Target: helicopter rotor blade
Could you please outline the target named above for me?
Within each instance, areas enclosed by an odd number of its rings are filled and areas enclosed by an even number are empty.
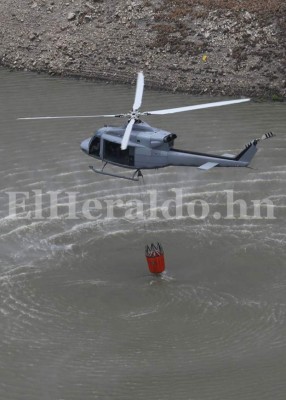
[[[140,107],[142,103],[143,92],[144,88],[144,77],[143,72],[139,72],[137,78],[136,90],[135,94],[135,98],[133,106],[133,111],[138,110]]]
[[[127,116],[124,114],[117,114],[115,115],[96,115],[78,116],[54,116],[36,117],[27,117],[17,118],[17,120],[37,120],[54,119],[69,119],[88,118],[96,118],[105,117],[103,118],[110,117],[120,117]]]
[[[127,148],[129,140],[135,120],[133,117],[129,122],[124,133],[121,144],[121,150],[125,150]]]
[[[250,99],[241,99],[237,100],[223,101],[218,102],[208,103],[190,106],[176,108],[160,110],[143,112],[140,114],[145,115],[160,115],[176,113],[195,110],[209,108],[222,106],[240,103],[250,101]]]

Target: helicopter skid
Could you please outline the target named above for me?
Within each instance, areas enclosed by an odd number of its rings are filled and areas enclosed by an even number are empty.
[[[96,169],[92,166],[89,166],[90,169],[94,172],[99,174],[104,175],[110,176],[127,180],[135,181],[139,181],[139,177],[144,177],[139,169],[134,172],[132,176],[132,177],[111,173],[103,171],[103,169],[99,170],[100,169]]]

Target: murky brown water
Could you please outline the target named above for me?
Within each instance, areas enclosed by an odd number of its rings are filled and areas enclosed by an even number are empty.
[[[16,121],[17,117],[36,115],[96,114],[127,112],[133,104],[134,87],[78,81],[0,70],[1,91],[0,98],[1,131],[0,162],[0,398],[6,400],[63,399],[68,400],[91,399],[166,399],[175,400],[284,399],[286,390],[285,378],[286,368],[286,225],[286,166],[285,104],[254,103],[162,117],[150,117],[148,123],[178,133],[177,147],[210,152],[237,152],[250,140],[270,130],[279,136],[260,145],[251,169],[215,169],[205,172],[189,168],[169,168],[144,173],[146,185],[94,175],[87,167],[94,162],[80,151],[79,143],[107,121],[101,120],[41,121]],[[125,217],[126,201],[134,199],[144,200],[147,215],[149,194],[157,192],[159,209],[164,202],[175,198],[174,189],[181,195],[184,206],[195,200],[206,201],[211,209],[206,219],[194,219],[185,214],[177,219],[173,208],[167,221],[158,211],[158,220],[129,219]],[[265,206],[262,210],[262,218],[215,219],[215,212],[225,216],[227,193],[233,192],[234,200],[240,199],[246,201],[248,216],[253,216],[252,200],[270,199],[273,203],[275,219],[266,219]],[[179,94],[171,94],[147,90],[144,97],[143,110],[176,107],[211,100]],[[22,219],[9,216],[8,192],[26,192],[26,211],[34,212],[35,195],[43,192],[43,219]],[[152,240],[160,240],[165,250],[167,270],[161,278],[149,275],[144,255],[144,246]],[[67,201],[67,192],[76,192],[77,219],[67,219],[67,206],[58,209],[59,219],[49,219],[49,191],[58,191],[62,202]],[[82,206],[88,199],[97,199],[103,206],[101,219],[92,220],[83,217]],[[125,202],[125,208],[116,210],[114,218],[106,218],[106,201],[117,200]]]

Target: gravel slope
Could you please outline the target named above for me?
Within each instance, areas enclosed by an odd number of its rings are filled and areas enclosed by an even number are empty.
[[[279,99],[285,98],[286,90],[285,70],[286,36],[286,8],[285,1],[273,0],[276,6],[265,10],[221,6],[216,8],[210,8],[207,1],[191,1],[105,0],[73,0],[62,1],[26,0],[0,0],[0,64],[13,68],[48,72],[54,74],[72,75],[126,82],[134,81],[136,73],[140,68],[144,70],[147,85],[156,88],[187,91],[193,93],[233,95],[241,95]],[[261,6],[267,1],[261,0]]]

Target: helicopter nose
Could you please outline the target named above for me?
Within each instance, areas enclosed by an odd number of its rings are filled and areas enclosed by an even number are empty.
[[[89,146],[90,138],[88,138],[81,142],[80,146],[82,151],[83,151],[88,154],[89,152]]]

